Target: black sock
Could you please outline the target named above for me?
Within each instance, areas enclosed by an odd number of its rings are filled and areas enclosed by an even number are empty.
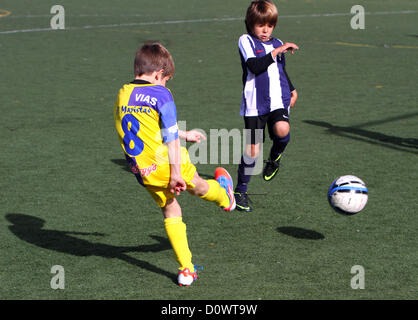
[[[254,168],[257,160],[257,158],[253,158],[248,156],[244,154],[241,158],[241,162],[238,169],[238,181],[237,185],[235,189],[235,192],[243,193],[247,192],[247,186],[249,182]]]
[[[290,133],[288,133],[285,137],[281,137],[277,136],[273,139],[273,145],[270,151],[270,159],[272,160],[276,160],[279,156],[279,155],[283,153],[286,147],[289,142],[290,138]]]

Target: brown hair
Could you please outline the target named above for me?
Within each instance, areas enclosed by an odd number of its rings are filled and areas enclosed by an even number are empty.
[[[269,0],[256,0],[251,2],[251,3],[247,10],[245,21],[247,31],[249,34],[253,34],[253,29],[256,24],[270,24],[275,27],[277,23],[278,17],[278,12],[276,6]]]
[[[171,55],[167,49],[164,46],[157,42],[151,43],[145,43],[136,53],[134,64],[134,72],[135,76],[140,76],[144,74],[148,74],[162,69],[164,70],[163,75],[165,78],[166,76],[173,77],[174,75],[175,69],[173,60]]]

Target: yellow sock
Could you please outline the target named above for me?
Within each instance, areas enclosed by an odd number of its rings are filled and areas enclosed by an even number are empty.
[[[209,189],[207,193],[205,195],[201,196],[201,198],[208,201],[215,202],[218,206],[223,207],[228,207],[229,205],[229,198],[224,188],[222,188],[216,180],[210,179],[206,180],[209,185]]]
[[[167,218],[164,220],[164,224],[166,232],[175,254],[176,259],[180,265],[179,270],[183,270],[184,268],[188,268],[192,272],[194,272],[194,267],[191,261],[192,255],[189,249],[188,244],[186,229],[186,225],[182,221],[182,217],[174,217],[172,218]]]

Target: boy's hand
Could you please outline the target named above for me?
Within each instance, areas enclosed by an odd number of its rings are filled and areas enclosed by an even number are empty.
[[[299,48],[296,44],[288,42],[285,43],[285,44],[281,46],[282,50],[281,52],[284,53],[288,52],[290,50],[293,55],[294,51],[294,50],[298,50]]]
[[[294,107],[295,104],[298,96],[297,93],[296,89],[291,92],[291,96],[290,107]]]
[[[299,50],[299,47],[295,44],[290,42],[286,42],[281,46],[277,48],[272,51],[273,58],[275,58],[278,54],[285,53],[289,51],[293,54],[294,52],[294,50]]]
[[[195,142],[200,143],[201,139],[206,140],[206,138],[204,134],[196,130],[186,131],[186,136],[185,138],[186,142]]]
[[[179,195],[181,191],[185,191],[187,187],[185,182],[181,176],[178,177],[172,176],[170,177],[169,190],[169,191],[174,194]]]

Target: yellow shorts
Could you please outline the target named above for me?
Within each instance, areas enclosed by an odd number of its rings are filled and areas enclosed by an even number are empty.
[[[170,178],[170,169],[169,164],[163,164],[165,165],[156,166],[155,170],[153,170],[152,175],[149,175],[147,180],[145,184],[145,187],[159,207],[164,207],[168,199],[171,199],[175,197],[175,195],[169,191],[168,186]],[[181,146],[181,174],[187,186],[187,189],[191,189],[196,186],[191,182],[196,172],[196,167],[191,163],[189,155],[187,149]]]

